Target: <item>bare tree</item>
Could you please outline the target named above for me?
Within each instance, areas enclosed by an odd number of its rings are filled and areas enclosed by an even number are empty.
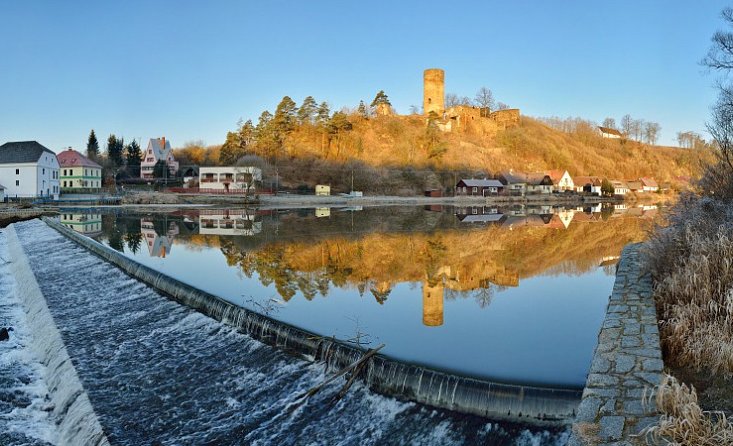
[[[620,123],[621,131],[626,138],[631,137],[633,132],[633,123],[634,121],[630,114],[627,114],[622,117]]]
[[[445,96],[445,107],[448,108],[453,107],[459,105],[460,101],[458,96],[456,94],[452,93],[447,93]]]
[[[422,114],[420,109],[419,107],[415,105],[411,105],[409,109],[410,110],[410,114],[417,115]]]
[[[496,106],[495,100],[492,91],[486,87],[481,87],[477,92],[474,100],[477,106],[489,110],[489,112],[495,110]]]
[[[709,50],[707,55],[700,63],[709,68],[717,70],[730,71],[733,67],[733,33],[729,31],[716,31],[711,39],[713,44]],[[727,7],[722,10],[721,15],[728,26],[733,26],[733,8]]]
[[[614,118],[608,117],[606,118],[605,118],[602,124],[603,127],[612,129],[616,129],[616,122]]]
[[[644,139],[646,143],[651,145],[655,145],[657,141],[659,132],[661,130],[661,126],[655,122],[646,122],[644,126]]]
[[[498,102],[497,105],[497,109],[500,110],[505,110],[510,108],[510,106],[502,102]]]

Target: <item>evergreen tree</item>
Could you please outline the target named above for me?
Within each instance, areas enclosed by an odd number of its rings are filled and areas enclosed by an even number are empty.
[[[89,136],[87,146],[86,156],[93,160],[97,160],[99,156],[99,146],[97,138],[93,129],[92,129]]]
[[[383,90],[380,90],[375,97],[371,104],[372,107],[375,107],[380,104],[385,104],[391,106],[391,104],[388,98],[388,97]]]
[[[286,134],[292,131],[295,125],[297,116],[297,107],[294,101],[289,96],[285,96],[277,106],[273,119],[273,124],[277,132],[281,134]]]
[[[352,129],[352,125],[345,114],[341,112],[335,112],[331,118],[328,128],[331,133],[338,133],[344,131],[348,131]]]
[[[219,155],[219,160],[222,165],[233,165],[240,157],[244,155],[244,151],[242,150],[242,146],[238,132],[228,132],[225,143],[221,147]]]
[[[158,160],[154,166],[153,173],[154,178],[167,178],[168,176],[168,171],[167,173],[168,168],[166,162],[163,160]]]
[[[363,100],[360,101],[360,102],[357,110],[358,114],[364,118],[368,118],[369,117],[369,113],[365,104]]]
[[[111,134],[108,139],[107,144],[107,157],[110,162],[116,167],[121,167],[124,162],[123,158],[124,142],[123,138],[118,138],[113,134]]]
[[[319,124],[324,125],[328,123],[330,119],[330,110],[328,105],[325,101],[320,104],[318,109],[316,119]]]
[[[603,178],[602,182],[601,191],[603,195],[609,196],[614,195],[614,188],[612,184],[609,180]]]
[[[297,115],[298,121],[300,124],[311,123],[313,122],[314,116],[318,110],[318,106],[315,100],[312,96],[307,96],[298,110]]]
[[[127,166],[127,170],[130,176],[136,177],[140,177],[140,168],[143,157],[141,149],[138,143],[134,140],[125,147],[126,162]]]

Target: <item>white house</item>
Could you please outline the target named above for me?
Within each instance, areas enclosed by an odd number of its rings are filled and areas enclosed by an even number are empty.
[[[164,136],[160,138],[150,138],[147,148],[143,154],[143,159],[141,163],[141,170],[140,172],[141,178],[150,179],[154,178],[154,168],[157,162],[161,160],[167,163],[169,176],[175,176],[179,168],[179,164],[174,158],[172,154],[172,149],[170,143]]]
[[[599,177],[589,176],[577,176],[574,180],[575,187],[577,192],[582,193],[588,193],[595,194],[600,196],[602,193],[602,181]]]
[[[656,192],[660,189],[659,188],[658,184],[653,178],[643,177],[639,179],[642,185],[642,190],[645,192]]]
[[[618,130],[612,128],[604,127],[599,126],[598,128],[600,135],[604,138],[615,139],[619,139],[623,136],[622,135]]]
[[[260,182],[262,179],[262,172],[260,168],[249,166],[228,166],[224,167],[200,167],[199,172],[199,188],[204,191],[209,190],[214,193],[221,192],[221,193],[236,192],[243,193],[246,188],[249,188],[249,192],[254,192],[255,188],[255,182]]]
[[[60,192],[59,181],[59,164],[55,153],[35,141],[24,141],[22,142],[9,142],[0,146],[0,181],[5,187],[5,196],[10,198],[21,197],[27,198],[44,197],[50,197],[57,200]]]
[[[575,191],[575,187],[574,182],[568,171],[558,170],[551,170],[546,173],[552,180],[555,191],[567,191],[565,190]]]
[[[616,180],[612,180],[611,183],[613,187],[614,191],[614,195],[626,195],[629,191],[628,187],[624,182]]]
[[[5,187],[0,184],[0,202],[4,202],[5,200]]]

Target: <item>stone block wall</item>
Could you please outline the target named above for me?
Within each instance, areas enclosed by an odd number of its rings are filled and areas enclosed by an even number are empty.
[[[577,414],[569,444],[573,446],[595,445],[618,446],[645,444],[644,439],[637,436],[642,429],[656,422],[659,417],[650,391],[661,382],[663,367],[655,305],[653,300],[651,276],[643,269],[640,250],[641,244],[628,245],[624,250],[617,268],[616,279],[603,324],[598,337],[598,341]]]

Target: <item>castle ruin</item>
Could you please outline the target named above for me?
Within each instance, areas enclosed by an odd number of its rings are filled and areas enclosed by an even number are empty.
[[[445,75],[444,70],[435,68],[424,70],[424,88],[423,111],[425,116],[430,120],[434,120],[441,131],[453,131],[470,132],[480,134],[492,134],[499,130],[518,126],[520,122],[520,109],[508,109],[492,111],[488,109],[469,105],[457,105],[445,109]]]

